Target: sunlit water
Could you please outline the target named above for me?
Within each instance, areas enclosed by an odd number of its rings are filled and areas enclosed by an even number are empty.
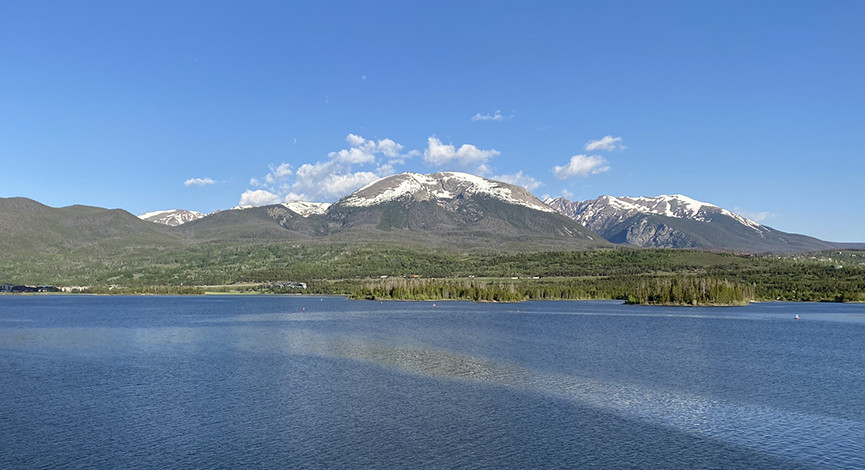
[[[350,301],[339,298],[279,297],[1,297],[0,305],[0,468],[593,468],[865,468],[865,305],[807,304],[763,304],[732,308],[674,308],[625,306],[614,302],[535,302],[515,304]]]

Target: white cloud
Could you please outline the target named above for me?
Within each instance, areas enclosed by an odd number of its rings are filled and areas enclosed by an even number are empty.
[[[392,140],[387,138],[382,140],[378,141],[377,146],[378,150],[385,156],[390,157],[398,157],[403,147],[402,145],[398,144]]]
[[[623,145],[621,137],[613,137],[608,135],[598,140],[593,140],[585,144],[585,150],[588,152],[600,150],[605,151],[625,150],[627,147]]]
[[[486,162],[501,153],[497,150],[493,149],[487,150],[482,150],[471,144],[464,144],[457,149],[452,145],[445,145],[437,137],[428,137],[428,145],[423,154],[424,162],[430,165],[437,166],[455,166],[462,169],[470,169],[481,175],[490,174],[490,169]]]
[[[392,175],[396,173],[396,171],[392,163],[388,162],[377,167],[375,173],[381,177],[384,177]]]
[[[361,164],[375,162],[375,155],[361,148],[355,147],[348,149],[343,149],[337,152],[330,152],[329,157],[339,162],[351,164]]]
[[[311,164],[303,164],[296,172],[297,179],[291,187],[291,191],[310,195],[314,200],[334,200],[346,195],[380,178],[378,174],[368,171],[352,172],[346,167],[341,166],[339,162],[332,160],[325,162],[318,162]]]
[[[572,156],[568,164],[563,166],[554,166],[552,171],[557,179],[565,179],[578,176],[586,176],[590,174],[597,174],[605,172],[611,168],[607,166],[607,162],[602,156],[589,156],[581,154]]]
[[[284,162],[277,166],[269,165],[270,172],[261,179],[255,178],[251,178],[249,184],[253,186],[263,187],[267,188],[272,185],[284,181],[293,174],[293,169],[291,165]]]
[[[351,148],[329,153],[329,157],[342,162],[352,164],[362,164],[374,162],[379,154],[392,158],[401,156],[403,146],[390,139],[383,139],[378,141],[368,140],[360,136],[353,134],[349,134],[346,138],[347,144],[348,142]]]
[[[288,202],[300,200],[313,201],[332,201],[348,194],[382,177],[391,175],[397,172],[395,166],[404,164],[407,159],[420,155],[420,151],[414,150],[403,153],[404,147],[391,139],[371,140],[355,134],[349,134],[346,138],[349,148],[329,153],[326,160],[302,164],[295,172],[290,164],[283,163],[275,167],[271,165],[269,173],[262,178],[251,178],[250,185],[262,188],[258,191],[248,191],[241,196],[241,205],[253,205],[270,204],[283,201]],[[356,168],[366,166],[366,169]]]
[[[748,211],[734,206],[733,212],[753,221],[761,223],[767,220],[776,216],[776,214],[766,211],[756,212]]]
[[[241,196],[239,203],[240,206],[260,206],[265,205],[278,204],[282,202],[282,198],[280,196],[265,190],[246,190]]]
[[[561,192],[562,197],[563,197],[566,199],[570,199],[575,195],[570,191],[569,191],[566,189],[562,189]]]
[[[275,169],[271,167],[271,173],[276,180],[280,180],[285,178],[293,174],[292,168],[290,164],[286,163],[282,163],[277,167]]]
[[[500,110],[498,110],[493,114],[482,114],[478,113],[471,118],[471,122],[484,121],[501,121],[505,119]]]
[[[531,192],[543,185],[543,183],[530,176],[523,174],[522,169],[516,173],[509,175],[496,175],[491,177],[491,179],[501,181],[523,187],[527,190]]]
[[[330,160],[330,161],[311,163],[307,163],[300,166],[296,172],[296,179],[292,187],[293,191],[312,193],[313,195],[320,187],[322,182],[330,175],[341,171],[337,162]]]
[[[183,182],[184,186],[203,186],[213,184],[216,182],[210,178],[191,178]]]
[[[353,147],[358,147],[363,145],[366,141],[367,140],[362,137],[354,134],[350,134],[346,137],[346,141]]]
[[[361,136],[350,134],[345,138],[352,148],[357,148],[371,154],[381,154],[388,157],[398,157],[403,148],[403,146],[388,138],[376,141],[366,139]]]
[[[374,173],[370,172],[355,172],[357,173],[339,174],[331,174],[322,182],[323,186],[318,193],[329,199],[334,199],[351,193],[371,183],[380,179],[380,177]]]
[[[284,202],[303,201],[307,201],[310,199],[306,194],[290,192],[284,196],[283,200]]]

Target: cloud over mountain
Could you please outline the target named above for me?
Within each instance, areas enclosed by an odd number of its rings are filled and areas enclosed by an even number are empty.
[[[428,138],[428,145],[423,154],[423,161],[429,165],[437,167],[454,167],[453,169],[469,170],[477,174],[484,175],[488,175],[491,171],[488,161],[501,153],[497,150],[493,149],[487,150],[483,150],[471,144],[463,144],[457,149],[453,144],[443,144],[441,140],[433,136]]]
[[[328,153],[326,159],[301,164],[295,169],[293,165],[286,162],[269,166],[269,172],[263,176],[250,179],[249,184],[254,187],[243,193],[239,204],[243,206],[262,205],[294,201],[334,201],[381,178],[393,175],[402,171],[400,167],[421,154],[423,163],[439,170],[462,171],[488,176],[493,172],[491,160],[502,153],[497,149],[482,149],[467,143],[458,146],[443,143],[439,138],[432,136],[427,139],[427,145],[423,152],[416,150],[407,150],[405,146],[388,138],[377,140],[367,138],[351,133],[344,138],[349,147]],[[492,178],[524,187],[530,191],[537,189],[543,183],[521,171],[513,174],[501,174]]]
[[[242,207],[276,204],[283,202],[280,196],[265,190],[247,190],[242,194],[238,205]]]
[[[600,156],[589,156],[582,154],[572,156],[568,163],[562,166],[553,166],[553,172],[554,176],[559,179],[566,179],[579,176],[586,176],[590,174],[598,174],[608,171],[610,168],[604,158]]]
[[[533,191],[543,185],[542,182],[530,176],[523,174],[523,170],[521,170],[514,174],[505,174],[492,176],[491,179],[508,183],[522,187],[529,191]]]
[[[261,178],[251,178],[250,184],[262,189],[245,191],[241,196],[240,205],[262,205],[300,200],[324,201],[337,199],[384,176],[395,174],[395,165],[403,164],[406,160],[418,155],[418,151],[403,152],[404,146],[390,139],[373,140],[354,134],[348,134],[345,140],[350,147],[329,153],[326,160],[301,164],[295,171],[291,164],[284,162],[276,166],[270,165],[270,172]]]

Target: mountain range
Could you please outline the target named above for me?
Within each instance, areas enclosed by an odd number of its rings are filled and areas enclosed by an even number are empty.
[[[176,227],[176,232],[188,238],[206,240],[264,238],[301,239],[328,237],[333,240],[407,241],[435,245],[463,246],[473,248],[520,244],[527,245],[589,248],[609,245],[604,239],[573,220],[558,213],[521,187],[462,173],[447,172],[428,175],[405,173],[381,179],[329,205],[310,203],[291,203],[222,211]]]
[[[546,203],[561,213],[574,219],[612,243],[648,247],[718,249],[752,252],[802,252],[832,249],[837,245],[811,237],[779,231],[712,204],[695,200],[683,195],[663,195],[655,197],[624,197],[602,196],[593,200],[573,202],[563,198],[547,199]]]
[[[630,198],[606,196],[590,201],[574,202],[560,198],[542,201],[522,187],[463,173],[445,172],[426,175],[405,173],[383,178],[331,204],[300,202],[218,211],[208,215],[186,210],[158,211],[136,217],[126,211],[80,206],[52,208],[25,198],[0,199],[0,250],[61,249],[94,246],[130,247],[143,246],[177,246],[213,242],[235,241],[328,240],[350,243],[395,242],[452,248],[530,250],[541,248],[580,249],[611,247],[617,244],[651,247],[713,249],[753,252],[792,252],[831,249],[837,245],[810,237],[777,231],[722,208],[680,195]]]

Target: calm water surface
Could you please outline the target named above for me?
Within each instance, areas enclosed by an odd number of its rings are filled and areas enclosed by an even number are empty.
[[[797,468],[865,468],[865,305],[807,304],[761,304],[731,308],[628,307],[614,302],[534,302],[518,304],[475,304],[459,302],[372,302],[318,297],[158,297],[0,296],[0,468]]]

